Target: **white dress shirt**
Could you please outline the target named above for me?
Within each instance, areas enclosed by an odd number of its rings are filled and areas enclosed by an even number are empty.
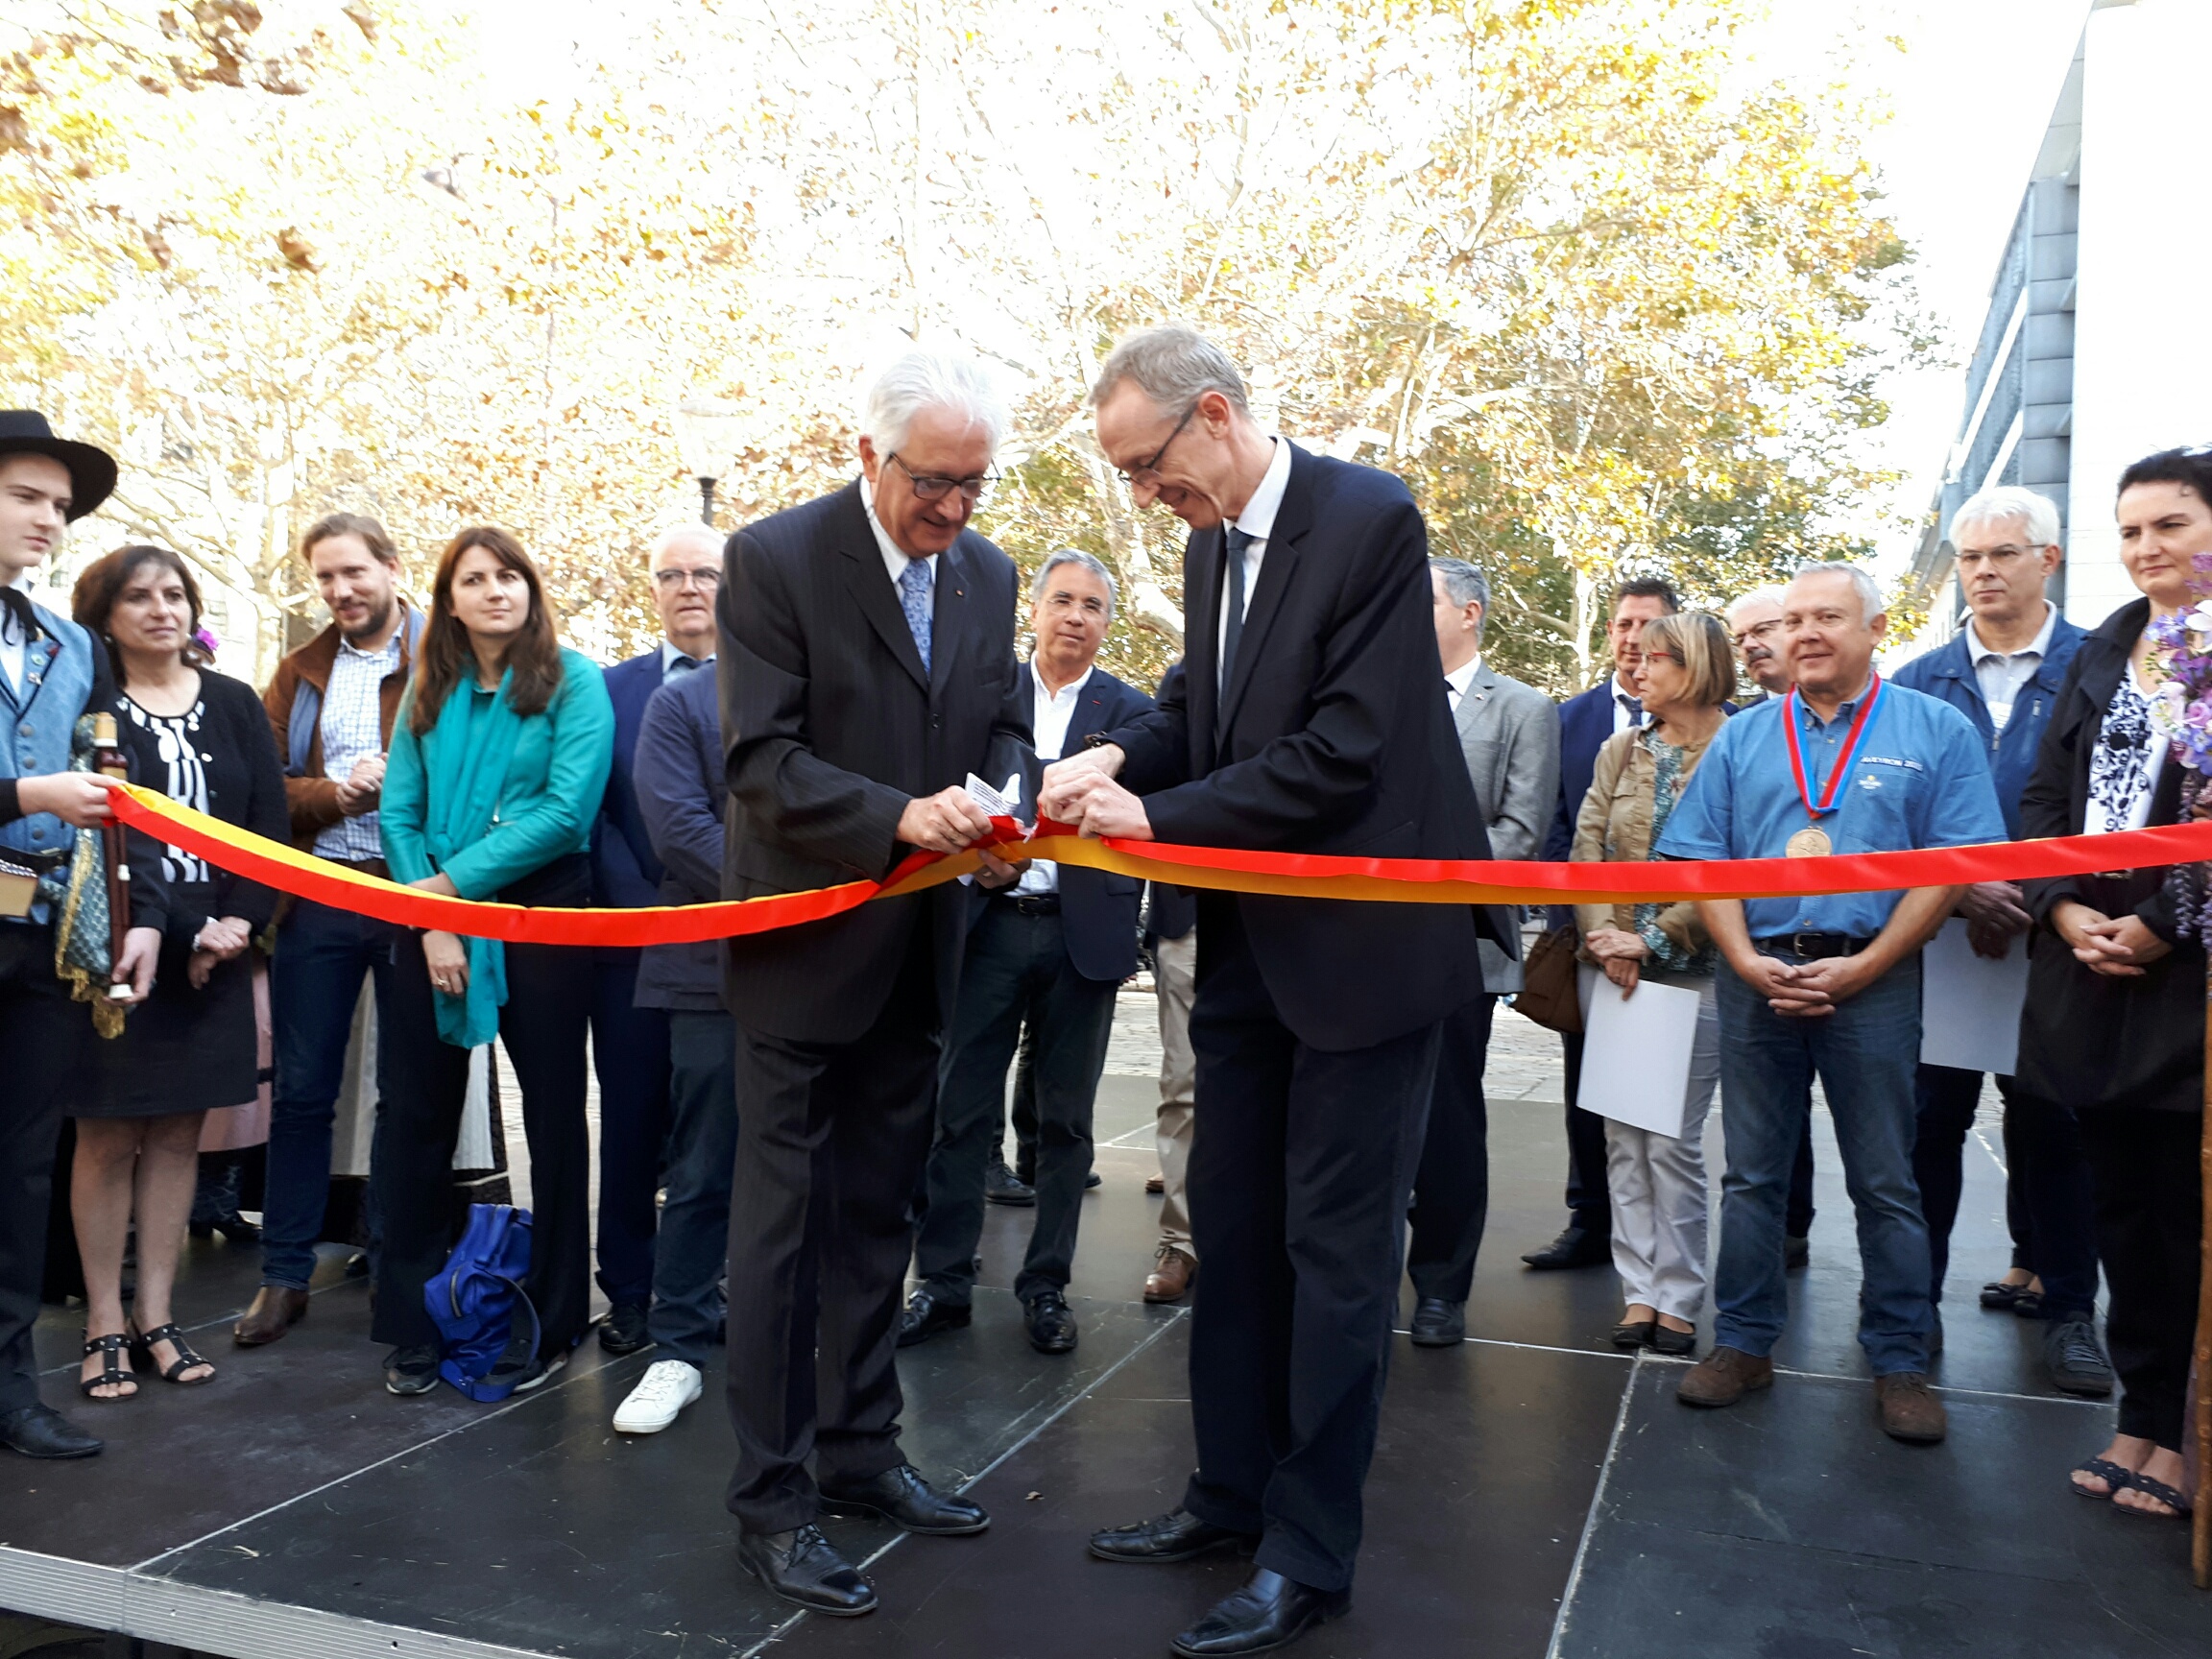
[[[1612,729],[1616,734],[1642,723],[1641,706],[1632,685],[1625,685],[1617,672],[1610,684],[1612,694]]]
[[[1479,654],[1460,666],[1445,674],[1448,691],[1448,702],[1455,714],[1471,687],[1473,679],[1480,664],[1480,659]]]
[[[909,565],[916,561],[900,549],[875,513],[873,489],[864,473],[859,481],[863,503],[871,528],[884,561],[886,571],[895,590]]]
[[[2020,690],[2034,675],[2049,651],[2057,617],[2056,608],[2046,600],[2046,617],[2036,637],[2027,647],[2007,654],[1985,645],[1969,619],[1966,631],[1967,650],[1994,730],[2004,732]]]
[[[1068,733],[1080,695],[1094,670],[1087,668],[1083,674],[1055,693],[1048,693],[1033,660],[1030,666],[1033,689],[1033,733],[1035,754],[1046,763],[1063,757]],[[1057,869],[1052,861],[1032,860],[1015,890],[1024,896],[1057,893]]]
[[[19,694],[23,684],[24,664],[28,645],[12,611],[0,607],[0,670],[5,672],[11,691]]]
[[[1273,454],[1268,468],[1241,512],[1230,523],[1252,538],[1244,549],[1244,607],[1239,618],[1248,613],[1276,515],[1286,493],[1291,467],[1290,446],[1279,437],[1272,439]],[[1221,614],[1217,624],[1217,664],[1225,665],[1229,588],[1224,579]]]

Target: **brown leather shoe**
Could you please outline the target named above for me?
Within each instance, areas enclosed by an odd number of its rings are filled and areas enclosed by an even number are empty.
[[[1934,1444],[1943,1441],[1947,1432],[1947,1411],[1922,1373],[1909,1372],[1877,1377],[1875,1386],[1879,1421],[1885,1432],[1901,1441],[1916,1444]]]
[[[252,1304],[233,1328],[234,1344],[243,1347],[260,1346],[278,1340],[308,1312],[309,1292],[289,1287],[266,1286],[259,1288]]]
[[[1152,1195],[1160,1195],[1165,1193],[1165,1185],[1164,1176],[1155,1174],[1146,1178],[1144,1185],[1145,1193]]]
[[[1158,1264],[1145,1282],[1142,1296],[1145,1303],[1160,1304],[1180,1301],[1187,1293],[1196,1267],[1194,1259],[1174,1246],[1162,1246],[1158,1254]]]
[[[1745,1393],[1771,1386],[1774,1370],[1769,1357],[1754,1357],[1732,1347],[1716,1347],[1707,1358],[1690,1370],[1676,1388],[1678,1400],[1687,1405],[1702,1407],[1722,1407],[1736,1404]]]

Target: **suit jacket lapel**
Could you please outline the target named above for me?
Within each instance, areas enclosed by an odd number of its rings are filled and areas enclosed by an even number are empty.
[[[1289,477],[1267,540],[1256,587],[1251,591],[1229,685],[1223,695],[1220,728],[1224,734],[1234,719],[1292,575],[1300,541],[1311,525],[1311,459],[1292,444]]]
[[[839,529],[839,548],[846,562],[845,580],[861,613],[897,660],[926,691],[929,685],[897,593],[885,571],[882,555],[855,483],[847,490]],[[932,660],[943,661],[933,634]]]
[[[966,625],[970,604],[965,591],[969,582],[959,541],[935,560],[929,684],[932,704],[943,695]]]

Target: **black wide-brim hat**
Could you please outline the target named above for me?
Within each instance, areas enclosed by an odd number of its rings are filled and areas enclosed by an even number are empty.
[[[57,438],[43,414],[28,410],[0,410],[0,459],[11,454],[31,453],[48,456],[62,464],[72,478],[71,503],[64,517],[73,521],[91,513],[108,497],[117,482],[118,470],[116,459],[92,445]]]

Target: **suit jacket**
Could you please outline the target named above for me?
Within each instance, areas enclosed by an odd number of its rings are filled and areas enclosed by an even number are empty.
[[[672,905],[707,902],[719,897],[726,851],[726,766],[719,721],[719,692],[712,673],[704,667],[669,679],[649,700],[637,732],[633,769],[638,809],[663,875],[656,902]],[[637,976],[636,1006],[701,1012],[722,1010],[722,950],[716,941],[643,947]]]
[[[1438,682],[1425,525],[1406,487],[1392,475],[1292,448],[1289,478],[1252,593],[1231,679],[1219,693],[1216,629],[1225,579],[1225,538],[1219,526],[1191,534],[1185,552],[1188,656],[1166,675],[1155,710],[1110,734],[1128,756],[1122,781],[1145,799],[1153,833],[1165,843],[1388,857],[1484,859],[1490,844]],[[1482,991],[1477,939],[1500,936],[1496,919],[1470,906],[1207,895],[1201,899],[1201,963],[1209,906],[1236,904],[1277,1014],[1301,1042],[1327,1052],[1364,1048],[1436,1022]]]
[[[1455,715],[1462,754],[1483,816],[1495,858],[1532,859],[1539,855],[1558,796],[1560,729],[1553,704],[1544,694],[1479,662]],[[1497,995],[1522,990],[1520,932],[1509,907],[1499,918],[1507,938],[1503,945],[1486,939],[1480,947],[1484,990]]]
[[[1967,715],[1987,747],[1993,781],[2009,836],[2021,837],[2021,797],[2033,771],[2044,733],[2057,707],[2067,670],[2085,634],[2061,615],[2054,627],[2049,651],[2018,694],[2013,712],[2001,733],[1993,725],[1972,661],[1964,630],[1945,644],[1904,664],[1890,678],[1897,685],[1947,701]]]
[[[1076,971],[1089,980],[1120,982],[1138,968],[1139,918],[1144,883],[1136,878],[1063,865],[1057,871],[1064,946]],[[1075,752],[1091,735],[1107,732],[1153,709],[1153,698],[1094,665],[1069,723],[1064,753]],[[1035,683],[1031,666],[1024,662],[1018,671],[1018,686],[1025,707],[1033,710]],[[991,898],[981,887],[972,887],[972,922],[980,918]],[[1060,757],[1038,757],[1036,772],[1024,782],[1028,800],[1035,802],[1042,764]]]
[[[1610,669],[1602,682],[1557,706],[1559,739],[1559,784],[1552,818],[1541,856],[1549,861],[1568,859],[1580,808],[1592,783],[1598,752],[1614,733],[1614,676]]]
[[[663,680],[661,654],[658,643],[653,650],[605,669],[605,684],[615,713],[613,760],[593,830],[590,852],[595,904],[629,908],[659,905],[662,870],[640,812],[634,778],[634,758],[644,709]]]
[[[1029,700],[1020,691],[1014,647],[1018,578],[1014,564],[986,539],[968,531],[935,564],[931,664],[925,670],[855,484],[757,522],[730,539],[717,606],[722,733],[731,796],[724,897],[748,898],[883,878],[910,849],[896,840],[896,824],[909,800],[962,783],[970,771],[997,781],[1031,767]],[[917,926],[931,928],[940,1019],[951,1017],[967,922],[965,890],[955,882],[900,900],[872,902],[825,921],[727,942],[726,1004],[745,1025],[792,1042],[847,1043],[862,1037],[883,1009]]]

